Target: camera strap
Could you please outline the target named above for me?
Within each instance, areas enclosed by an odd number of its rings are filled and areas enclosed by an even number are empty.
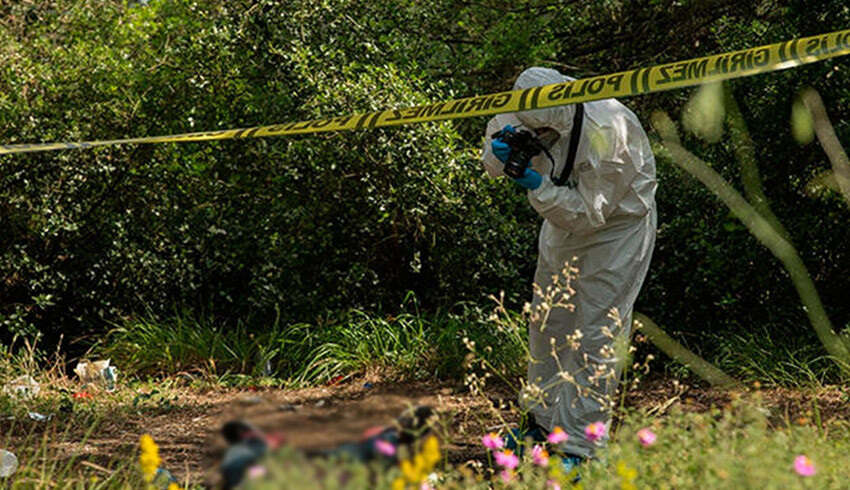
[[[560,176],[556,178],[554,176],[554,167],[552,171],[552,181],[557,186],[562,186],[568,183],[569,176],[572,172],[575,162],[579,141],[581,136],[584,113],[584,104],[580,102],[576,107],[571,131],[567,157]]]

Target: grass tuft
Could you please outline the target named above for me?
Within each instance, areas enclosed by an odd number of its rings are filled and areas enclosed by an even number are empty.
[[[459,314],[445,312],[431,315],[406,313],[395,316],[372,315],[356,310],[349,311],[336,320],[321,324],[300,323],[283,325],[278,321],[271,325],[256,325],[249,319],[230,324],[208,315],[185,310],[165,320],[151,316],[130,320],[113,330],[94,351],[100,356],[109,358],[127,374],[158,376],[182,372],[198,372],[226,379],[272,378],[284,382],[302,385],[324,382],[333,378],[379,370],[386,374],[414,378],[461,379],[466,372],[465,361],[469,352],[463,338],[491,348],[480,354],[489,362],[512,375],[518,375],[524,370],[525,332],[493,327],[481,309],[464,306]]]

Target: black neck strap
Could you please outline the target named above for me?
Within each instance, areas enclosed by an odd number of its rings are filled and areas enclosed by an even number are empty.
[[[552,170],[552,181],[557,186],[562,186],[566,184],[574,167],[579,141],[581,136],[584,113],[584,104],[580,103],[575,106],[576,108],[573,121],[569,144],[568,153],[565,163],[560,176],[556,178],[554,176],[554,167]]]

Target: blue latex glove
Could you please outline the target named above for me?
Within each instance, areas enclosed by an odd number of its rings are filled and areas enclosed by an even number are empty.
[[[536,171],[530,168],[526,168],[523,176],[519,178],[515,178],[514,181],[521,186],[527,188],[525,189],[533,190],[537,189],[542,183],[542,176]]]
[[[495,157],[504,163],[507,162],[508,158],[510,154],[510,146],[502,140],[498,138],[491,141],[491,148]],[[506,125],[503,130],[511,133],[515,132],[514,128],[510,125]]]

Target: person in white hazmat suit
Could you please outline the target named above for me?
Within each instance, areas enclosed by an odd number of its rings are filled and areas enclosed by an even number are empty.
[[[634,303],[646,276],[656,236],[655,161],[648,139],[636,115],[615,99],[583,103],[583,116],[578,121],[576,104],[494,116],[488,123],[482,162],[491,177],[501,176],[510,150],[502,139],[491,136],[508,126],[535,131],[548,147],[552,159],[542,153],[534,158],[523,176],[514,180],[527,189],[528,201],[544,219],[539,235],[539,253],[534,281],[544,291],[561,275],[567,263],[579,270],[571,284],[574,292],[569,301],[575,309],[552,308],[544,326],[539,319],[529,325],[530,360],[526,393],[537,391],[537,397],[521,396],[520,403],[529,409],[539,439],[560,426],[569,438],[559,446],[573,465],[590,456],[596,448],[606,443],[611,414],[603,399],[615,395],[621,368],[614,344],[629,339]],[[514,91],[575,80],[551,69],[534,67],[523,72],[514,83]],[[586,426],[602,421],[606,435],[592,442],[585,434]],[[572,168],[568,176],[562,177],[570,151],[570,139],[578,135]],[[538,311],[542,297],[535,293],[531,311]],[[620,317],[620,327],[610,315],[613,309]],[[532,430],[517,439],[534,435]]]

